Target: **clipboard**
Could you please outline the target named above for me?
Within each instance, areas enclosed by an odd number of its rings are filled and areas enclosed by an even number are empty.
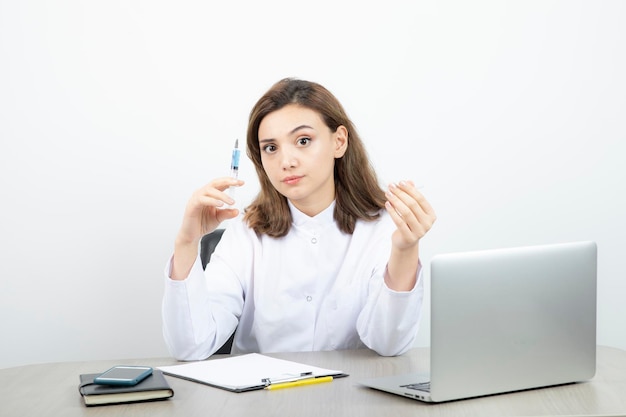
[[[263,389],[274,383],[281,383],[303,379],[331,376],[335,378],[347,377],[349,375],[341,371],[323,368],[300,363],[271,357],[256,353],[251,353],[237,356],[186,363],[181,365],[163,366],[157,368],[167,375],[203,384],[237,393]]]

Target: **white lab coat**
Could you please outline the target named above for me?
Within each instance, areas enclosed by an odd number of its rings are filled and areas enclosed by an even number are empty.
[[[278,239],[255,234],[241,218],[233,220],[224,233],[205,272],[198,257],[186,280],[176,281],[169,278],[171,259],[166,266],[165,292],[162,305],[164,338],[172,355],[181,360],[202,360],[213,354],[237,328],[232,353],[335,350],[367,347],[385,356],[399,355],[411,348],[417,333],[423,298],[423,281],[419,267],[417,285],[409,292],[395,292],[386,286],[383,279],[391,247],[391,234],[396,228],[390,216],[383,210],[379,219],[373,222],[358,221],[352,235],[341,233],[333,219],[334,203],[313,219],[290,206],[294,221],[288,236]]]

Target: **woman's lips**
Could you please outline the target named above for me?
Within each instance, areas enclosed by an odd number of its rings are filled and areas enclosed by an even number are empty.
[[[282,182],[288,185],[294,185],[298,183],[303,177],[304,176],[290,176],[283,179]]]

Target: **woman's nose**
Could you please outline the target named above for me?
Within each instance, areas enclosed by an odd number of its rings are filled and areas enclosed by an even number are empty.
[[[283,151],[281,157],[281,165],[283,170],[289,169],[295,167],[297,164],[297,159],[294,154],[293,152],[287,151]]]

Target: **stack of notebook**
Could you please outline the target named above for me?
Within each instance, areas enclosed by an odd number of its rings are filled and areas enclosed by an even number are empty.
[[[94,378],[101,373],[87,374],[80,375],[80,380],[79,391],[83,398],[86,406],[126,403],[161,400],[173,397],[174,393],[161,371],[155,370],[151,375],[136,385],[132,386],[121,386],[99,385],[93,383]]]

